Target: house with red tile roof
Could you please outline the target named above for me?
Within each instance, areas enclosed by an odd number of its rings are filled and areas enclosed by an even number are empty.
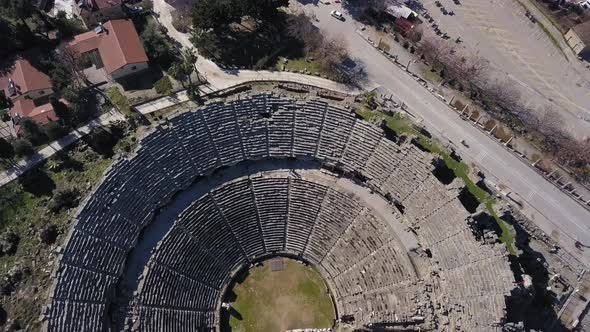
[[[32,66],[30,62],[24,59],[17,59],[9,71],[0,77],[0,89],[10,101],[11,105],[9,110],[9,114],[17,125],[21,118],[29,118],[42,125],[58,119],[54,111],[52,106],[49,102],[49,98],[53,93],[52,83],[49,77]]]
[[[4,91],[6,97],[12,100],[15,100],[27,98],[35,100],[50,96],[53,92],[51,81],[47,75],[39,71],[31,65],[29,61],[22,59],[17,59],[10,70],[10,71],[0,77],[0,90]]]
[[[148,68],[148,58],[144,50],[136,30],[133,24],[130,20],[111,20],[99,26],[95,30],[78,35],[68,44],[73,51],[81,56],[88,56],[94,66],[98,69],[103,69],[110,78],[114,80],[119,80],[139,72]]]
[[[126,16],[124,9],[125,0],[77,0],[76,12],[80,16],[87,27],[91,27],[95,26],[101,22],[104,22],[109,20],[125,18]]]

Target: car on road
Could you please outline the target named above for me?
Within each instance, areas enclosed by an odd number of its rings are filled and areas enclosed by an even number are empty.
[[[339,20],[343,21],[344,19],[343,15],[339,11],[333,10],[330,13],[330,15],[334,17]]]

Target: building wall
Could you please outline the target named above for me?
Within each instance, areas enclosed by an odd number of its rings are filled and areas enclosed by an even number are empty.
[[[123,10],[123,6],[113,6],[113,7],[102,9],[91,13],[85,12],[80,15],[84,22],[87,27],[92,27],[97,25],[101,22],[106,21],[113,19],[118,19],[125,18],[126,16]]]
[[[148,68],[148,63],[146,62],[142,62],[144,63],[129,64],[115,71],[111,74],[111,76],[114,80],[118,80],[130,75],[133,74],[140,72]]]
[[[583,52],[586,47],[586,46],[575,32],[573,29],[570,29],[564,36],[567,42],[574,51],[578,55]]]

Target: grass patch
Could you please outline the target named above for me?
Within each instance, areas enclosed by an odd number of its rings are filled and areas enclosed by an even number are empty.
[[[119,111],[128,116],[132,115],[131,107],[129,101],[126,96],[124,96],[118,87],[112,85],[107,91],[107,95],[112,104],[116,107]]]
[[[505,244],[508,250],[511,255],[516,255],[516,251],[514,247],[514,239],[509,227],[503,220],[499,218],[494,207],[496,199],[474,183],[469,176],[470,169],[468,165],[453,159],[449,153],[442,148],[435,142],[416,130],[410,121],[397,113],[393,116],[389,116],[385,114],[364,110],[360,110],[356,113],[366,120],[373,121],[377,118],[385,119],[388,127],[398,135],[407,134],[416,136],[419,144],[431,153],[438,155],[443,159],[447,167],[453,171],[456,177],[461,178],[469,192],[474,195],[477,199],[494,219],[500,228],[502,232],[499,237],[501,242]]]
[[[275,65],[275,69],[282,71],[287,70],[291,72],[305,72],[307,71],[313,74],[318,73],[322,74],[323,70],[318,62],[309,60],[305,58],[289,59],[283,57],[279,57]],[[285,59],[287,61],[285,64]]]
[[[222,323],[222,331],[247,332],[256,332],[260,331],[273,332],[282,332],[288,329],[305,328],[328,328],[332,326],[334,318],[334,311],[332,302],[322,278],[318,272],[311,267],[303,265],[293,260],[284,259],[284,269],[280,271],[271,271],[269,263],[249,270],[249,274],[244,281],[233,288],[236,298],[232,305],[236,312],[229,317],[229,327]]]
[[[432,72],[430,68],[426,66],[422,65],[420,67],[420,72],[423,79],[430,81],[437,84],[439,83],[443,80],[436,72]]]

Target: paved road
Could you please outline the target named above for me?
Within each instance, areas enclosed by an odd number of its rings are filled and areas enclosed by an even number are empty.
[[[470,124],[465,122],[443,102],[431,94],[401,69],[393,64],[380,53],[368,45],[364,39],[357,33],[354,22],[348,17],[344,23],[331,18],[329,13],[333,6],[318,6],[308,5],[316,14],[319,21],[318,26],[329,34],[340,34],[346,39],[351,55],[364,65],[370,79],[389,90],[407,104],[411,112],[422,118],[425,125],[433,132],[454,142],[464,139],[470,144],[468,148],[458,144],[457,149],[466,160],[474,163],[500,184],[508,187],[525,200],[532,208],[525,212],[548,234],[553,234],[565,248],[586,264],[590,264],[590,254],[574,249],[574,238],[590,246],[590,213],[563,193],[493,140]]]

